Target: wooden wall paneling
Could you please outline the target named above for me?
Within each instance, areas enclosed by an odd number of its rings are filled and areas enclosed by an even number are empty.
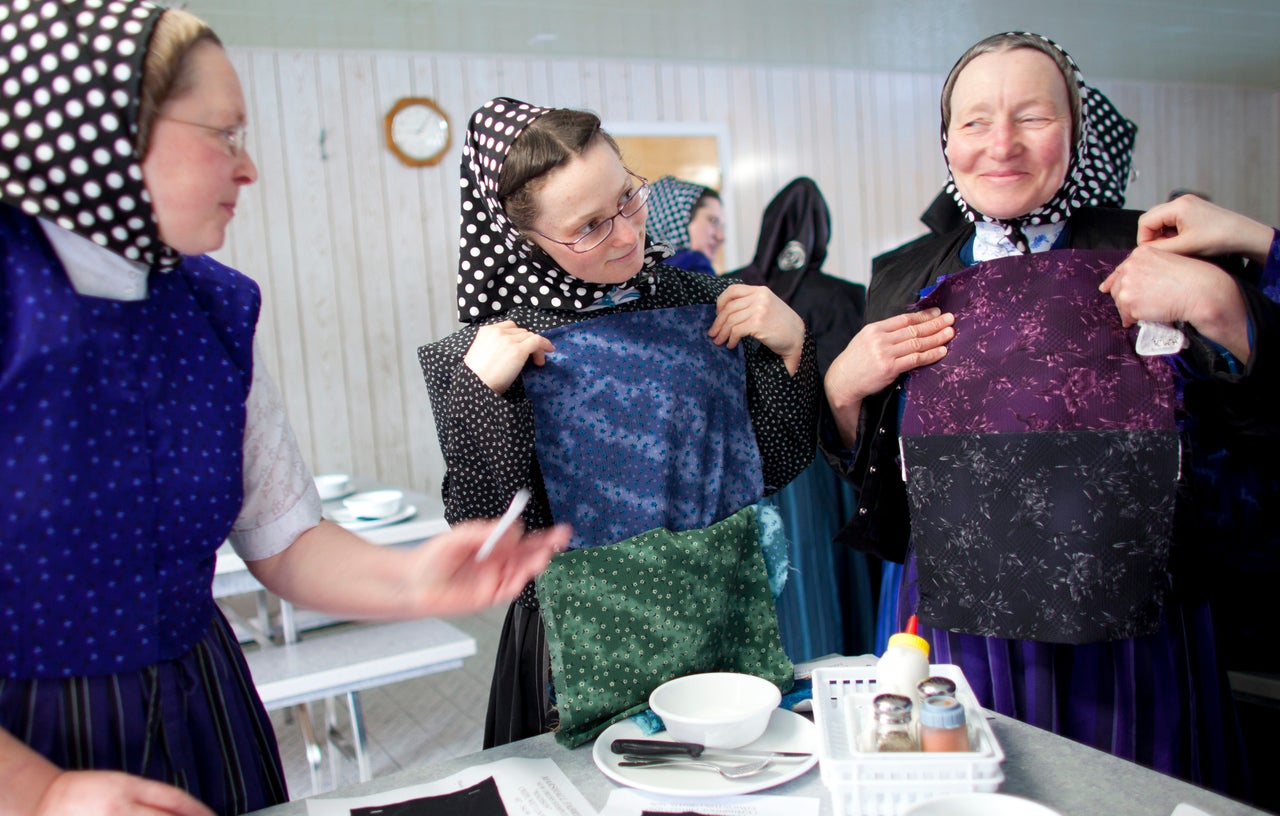
[[[583,108],[587,105],[582,72],[576,60],[558,59],[550,62],[549,74],[550,93],[546,101],[539,103],[554,107],[562,107]]]
[[[385,222],[386,202],[381,160],[387,150],[382,133],[383,117],[387,108],[380,103],[373,60],[369,54],[345,54],[335,60],[324,60],[321,74],[322,102],[326,132],[325,153],[332,201],[330,227],[340,320],[344,328],[341,351],[344,362],[349,415],[354,439],[346,462],[330,460],[330,453],[322,451],[317,470],[336,470],[364,476],[376,476],[389,466],[381,454],[399,442],[390,438],[379,407],[383,373],[376,360],[379,350],[396,341],[385,319],[390,300]]]
[[[264,214],[263,180],[261,176],[264,139],[269,138],[262,130],[258,110],[260,97],[255,88],[254,59],[245,51],[233,51],[228,54],[241,81],[245,97],[248,126],[246,147],[260,174],[257,183],[241,188],[236,217],[228,228],[225,246],[213,254],[217,258],[257,281],[263,294],[262,312],[255,337],[255,341],[262,361],[275,379],[282,368],[279,352],[281,346],[275,334],[276,321],[271,317],[275,302],[270,290],[271,281],[267,280],[267,224]]]
[[[439,487],[434,473],[441,465],[433,418],[416,353],[417,346],[433,338],[445,336],[455,327],[455,266],[449,263],[445,248],[456,243],[458,230],[448,215],[452,210],[442,178],[453,178],[452,192],[457,199],[457,162],[448,162],[447,156],[437,166],[404,168],[411,171],[413,186],[408,190],[416,195],[413,226],[406,221],[404,229],[413,231],[406,235],[405,257],[392,271],[396,281],[397,344],[388,350],[402,393],[403,426],[407,433],[401,443],[406,455],[406,482],[418,489]],[[415,95],[439,98],[443,85],[436,72],[437,58],[430,55],[413,55],[408,62],[410,85]]]
[[[854,281],[867,282],[869,275],[869,265],[862,260],[869,257],[868,241],[867,173],[868,161],[861,98],[864,94],[865,80],[849,71],[834,71],[832,75],[832,138],[834,161],[818,180],[832,213],[833,245],[840,250],[830,258],[827,266],[829,272]]]
[[[675,107],[674,100],[668,101],[662,98],[658,68],[656,63],[638,63],[630,66],[623,76],[626,82],[614,93],[621,93],[628,102],[629,109],[627,118],[631,121],[660,121],[673,118],[669,112]]]
[[[271,338],[277,345],[272,354],[278,357],[278,367],[271,372],[278,385],[302,453],[309,464],[317,461],[318,444],[308,383],[311,375],[300,328],[307,312],[298,288],[297,236],[293,234],[291,210],[301,205],[290,190],[286,157],[288,125],[284,118],[277,51],[253,51],[251,58],[256,103],[254,107],[257,129],[264,135],[259,144],[258,216],[263,223],[266,242],[257,260],[261,267],[248,272],[263,285],[264,317],[270,330],[263,339]]]
[[[381,308],[382,336],[378,345],[371,345],[370,363],[376,384],[375,410],[387,444],[380,448],[381,467],[386,479],[416,487],[409,458],[410,411],[407,405],[404,358],[411,326],[423,317],[407,304],[420,303],[424,284],[421,272],[424,262],[422,246],[423,214],[421,173],[419,168],[406,166],[384,147],[378,154],[386,188],[385,226],[387,246],[386,267],[371,272],[369,284],[377,291]],[[380,54],[374,57],[374,75],[378,93],[377,108],[384,113],[399,97],[422,95],[415,86],[411,58],[403,54]]]
[[[293,206],[287,209],[294,241],[294,269],[299,308],[298,341],[306,370],[311,373],[306,382],[314,449],[313,467],[325,468],[330,457],[338,463],[351,461],[352,430],[347,411],[348,386],[341,346],[346,340],[338,313],[338,294],[332,244],[332,217],[327,175],[330,166],[321,156],[321,134],[325,127],[321,111],[321,98],[329,92],[320,90],[315,54],[290,50],[277,55],[282,127],[278,132],[284,145],[284,176],[292,202],[308,202],[308,206]]]

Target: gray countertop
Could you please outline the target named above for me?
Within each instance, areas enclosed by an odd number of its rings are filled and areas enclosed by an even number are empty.
[[[992,727],[1007,757],[1002,767],[1006,780],[999,790],[1039,801],[1069,816],[1169,816],[1180,802],[1190,803],[1213,816],[1242,816],[1266,812],[1000,715],[992,715]],[[509,757],[551,758],[597,810],[602,809],[616,784],[599,772],[592,759],[590,744],[571,751],[560,746],[548,734],[428,767],[410,769],[325,794],[342,797],[360,796],[442,779],[470,766]],[[774,794],[821,797],[823,814],[835,813],[830,796],[816,768],[801,778],[766,792]],[[256,812],[262,816],[294,816],[307,813],[303,800]]]

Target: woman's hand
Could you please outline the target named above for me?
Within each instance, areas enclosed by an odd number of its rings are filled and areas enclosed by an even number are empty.
[[[1100,285],[1100,291],[1112,295],[1124,326],[1130,326],[1139,320],[1166,323],[1187,322],[1204,336],[1225,347],[1240,360],[1248,361],[1247,312],[1243,297],[1234,279],[1223,270],[1205,261],[1157,249],[1149,245],[1137,247]]]
[[[940,361],[947,353],[946,345],[954,338],[954,315],[934,308],[918,312],[906,313],[864,326],[832,363],[825,376],[824,385],[827,398],[832,409],[845,446],[851,449],[856,441],[859,412],[864,399],[888,387],[904,372]]]
[[[118,772],[94,771],[64,771],[56,776],[45,790],[35,811],[35,816],[63,816],[67,814],[95,816],[213,816],[213,812],[203,804],[178,788],[159,782]]]
[[[495,393],[503,395],[519,375],[527,361],[531,360],[535,365],[542,366],[545,362],[545,354],[555,351],[553,344],[544,337],[519,327],[511,320],[480,327],[464,358],[464,363]]]
[[[1172,201],[1158,205],[1142,215],[1139,220],[1138,244],[1184,255],[1214,256],[1229,254],[1242,254],[1257,263],[1265,262],[1274,233],[1270,227],[1192,195],[1184,195]]]
[[[571,527],[563,524],[527,535],[518,521],[500,537],[487,557],[477,562],[476,555],[497,521],[472,521],[463,523],[421,545],[413,552],[412,567],[408,572],[409,590],[418,600],[418,614],[453,616],[483,610],[495,604],[509,602],[519,594],[527,583],[543,571],[554,554],[565,549],[570,541]]]
[[[714,343],[732,349],[746,336],[754,337],[781,357],[791,375],[798,370],[804,343],[805,329],[803,319],[767,287],[733,283],[718,297],[716,317],[708,332]]]

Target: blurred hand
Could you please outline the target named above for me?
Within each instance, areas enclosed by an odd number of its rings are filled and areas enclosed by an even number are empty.
[[[947,353],[946,345],[955,337],[954,315],[934,309],[902,314],[864,326],[832,363],[823,381],[826,394],[846,446],[851,447],[856,440],[858,416],[864,399],[888,387],[904,372],[940,361]]]
[[[531,360],[535,365],[542,366],[545,362],[545,354],[555,351],[553,344],[542,336],[519,327],[512,320],[481,326],[464,358],[464,363],[495,393],[504,394],[519,375],[527,361]]]
[[[213,812],[203,804],[178,788],[155,781],[123,773],[100,771],[64,771],[55,776],[39,801],[35,816],[64,816],[69,813],[81,816],[153,816],[214,816]]]
[[[1159,205],[1142,215],[1139,220],[1138,244],[1184,255],[1215,256],[1230,254],[1241,254],[1260,264],[1265,260],[1274,234],[1271,228],[1247,217],[1189,194]]]
[[[568,525],[560,525],[527,535],[519,521],[503,534],[487,558],[478,562],[474,557],[497,521],[472,521],[460,524],[422,544],[414,552],[410,573],[411,591],[421,604],[418,614],[451,616],[472,613],[514,599],[526,584],[544,570],[552,556],[568,546],[571,530]]]
[[[767,287],[733,283],[718,297],[716,317],[708,332],[714,343],[732,349],[746,336],[754,337],[781,357],[789,372],[794,375],[799,366],[805,335],[804,321],[791,308]]]
[[[1230,350],[1237,358],[1247,361],[1249,354],[1246,305],[1235,280],[1223,270],[1209,262],[1146,246],[1138,246],[1100,285],[1099,290],[1112,296],[1124,326],[1130,326],[1139,320],[1166,323],[1186,322],[1195,327],[1200,333]]]

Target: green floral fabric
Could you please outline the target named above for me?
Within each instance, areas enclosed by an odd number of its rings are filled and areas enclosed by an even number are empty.
[[[546,630],[560,722],[556,740],[572,748],[593,738],[611,724],[646,709],[649,692],[668,679],[697,672],[732,671],[753,674],[773,681],[784,693],[791,688],[793,667],[781,646],[774,604],[757,528],[757,510],[753,505],[707,528],[677,533],[657,528],[613,545],[566,552],[557,556],[536,583]]]

